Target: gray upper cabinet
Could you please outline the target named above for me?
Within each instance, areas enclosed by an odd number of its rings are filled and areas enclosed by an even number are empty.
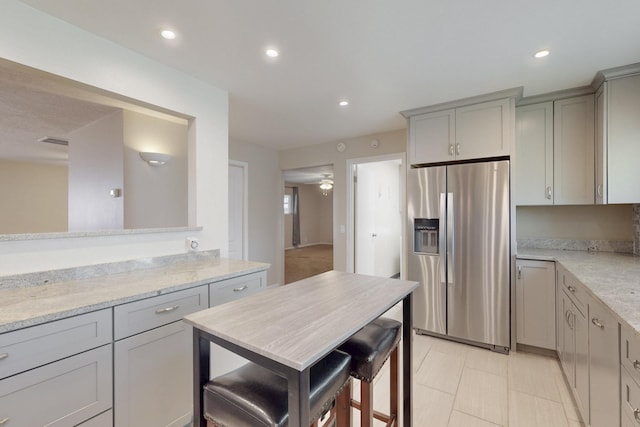
[[[563,99],[554,102],[554,196],[554,204],[559,205],[584,204],[594,204],[594,95],[586,95],[578,97]]]
[[[542,103],[516,107],[516,157],[518,161],[515,170],[515,185],[514,189],[516,205],[552,205],[554,201],[553,196],[553,102]]]
[[[596,164],[597,183],[596,188],[596,203],[608,204],[625,203],[640,203],[640,197],[640,169],[637,162],[640,157],[640,75],[633,75],[614,79],[602,83],[597,95]]]
[[[408,155],[410,164],[417,165],[495,157],[510,156],[513,138],[514,104],[515,91],[511,90],[499,93],[428,107],[401,112],[408,120]]]

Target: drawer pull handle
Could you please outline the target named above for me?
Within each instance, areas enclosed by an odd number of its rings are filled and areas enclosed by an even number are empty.
[[[572,286],[568,285],[570,286],[567,286],[567,287],[570,292],[574,293],[576,292],[576,288]]]
[[[5,424],[11,419],[7,418],[3,418],[5,419],[1,419],[0,422],[0,426]]]
[[[640,370],[640,361],[636,359],[632,363],[633,367],[637,370]]]
[[[245,290],[249,287],[246,285],[244,285],[244,286],[236,288],[233,289],[234,292],[240,292]]]
[[[8,358],[9,356],[9,354],[7,353],[4,353],[0,354],[0,360],[3,360]]]
[[[601,329],[604,329],[604,325],[596,318],[592,318],[592,323],[597,327]]]
[[[635,420],[638,422],[640,422],[640,409],[636,408],[633,413],[634,415]]]
[[[156,310],[156,314],[161,314],[170,312],[175,310],[179,308],[179,305],[174,305],[176,306],[162,308]]]

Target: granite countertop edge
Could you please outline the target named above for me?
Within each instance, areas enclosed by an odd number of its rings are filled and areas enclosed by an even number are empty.
[[[152,297],[192,288],[240,276],[263,271],[269,268],[271,264],[256,262],[216,258],[210,260],[188,261],[177,263],[172,265],[118,273],[84,279],[72,280],[56,283],[14,288],[0,289],[0,334],[46,323]]]
[[[520,248],[515,258],[558,262],[572,274],[584,285],[591,297],[600,302],[617,318],[622,325],[632,329],[636,334],[640,336],[640,257],[632,254],[604,252],[592,252],[567,250]]]

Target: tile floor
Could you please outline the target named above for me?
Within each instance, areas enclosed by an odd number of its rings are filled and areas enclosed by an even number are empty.
[[[415,335],[413,360],[414,374],[414,396],[413,425],[417,427],[493,427],[498,426],[521,427],[527,426],[564,427],[574,427],[583,426],[563,378],[559,363],[556,359],[523,352],[511,352],[508,356],[487,350],[422,335]],[[388,411],[388,362],[375,379],[374,394],[374,408],[384,411]],[[359,412],[354,410],[353,427],[359,427]],[[359,397],[359,384],[354,382],[354,397]],[[384,425],[376,421],[375,426]]]

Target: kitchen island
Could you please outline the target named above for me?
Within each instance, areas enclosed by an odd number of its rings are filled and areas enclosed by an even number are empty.
[[[202,388],[209,378],[209,341],[213,342],[235,352],[252,361],[262,365],[287,378],[289,386],[289,418],[291,426],[309,426],[309,373],[310,367],[362,328],[399,302],[403,301],[403,416],[405,426],[411,426],[411,390],[412,384],[411,343],[411,295],[419,283],[399,280],[331,271],[284,286],[269,289],[264,292],[216,307],[186,316],[185,321],[194,327],[194,425],[207,426],[202,414]]]

